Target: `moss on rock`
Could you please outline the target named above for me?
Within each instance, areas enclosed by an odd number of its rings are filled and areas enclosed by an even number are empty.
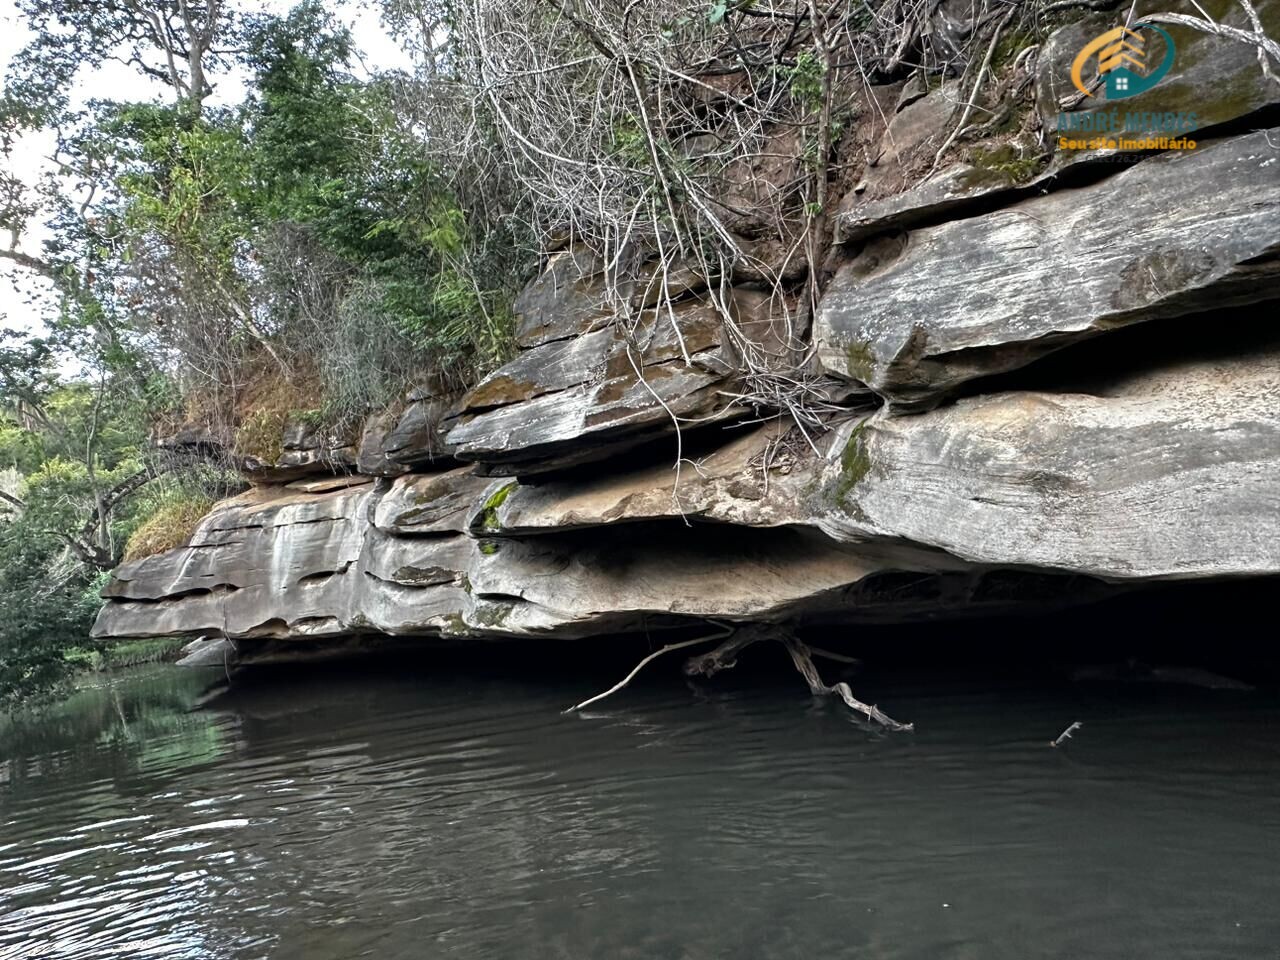
[[[852,502],[850,498],[855,489],[869,473],[873,465],[866,444],[865,433],[868,421],[864,420],[852,432],[841,455],[841,472],[835,487],[835,499],[838,504],[847,509],[856,509],[856,502]]]
[[[518,482],[513,481],[503,486],[486,499],[481,509],[479,528],[485,532],[495,532],[501,529],[501,524],[498,511],[515,488],[519,486]]]

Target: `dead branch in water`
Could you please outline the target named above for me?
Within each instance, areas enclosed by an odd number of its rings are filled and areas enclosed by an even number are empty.
[[[1049,745],[1055,748],[1059,746],[1066,740],[1072,738],[1072,734],[1083,726],[1082,722],[1076,721],[1063,731],[1055,740],[1051,741]]]
[[[894,731],[912,731],[915,725],[897,721],[882,712],[877,706],[866,704],[854,697],[848,683],[840,682],[830,687],[823,682],[812,660],[812,653],[809,647],[797,639],[789,636],[781,640],[791,656],[793,663],[805,679],[814,695],[837,695],[852,709],[862,713],[870,719]]]
[[[691,657],[685,663],[683,669],[686,676],[711,677],[723,670],[732,669],[736,664],[736,656],[747,647],[762,640],[769,639],[764,632],[765,628],[761,626],[748,626],[733,633],[729,638],[708,653]]]
[[[809,652],[815,657],[827,659],[848,665],[860,665],[862,661],[858,658],[849,656],[811,645],[809,645]]]
[[[725,631],[702,637],[667,645],[649,654],[639,662],[623,680],[606,691],[566,709],[561,713],[566,714],[578,711],[615,693],[627,686],[643,667],[653,660],[669,652],[680,649],[722,638],[732,633],[732,628],[727,628]]]
[[[821,656],[844,663],[858,663],[857,659],[818,648],[812,648],[773,625],[750,625],[735,629],[727,626],[723,632],[667,645],[651,653],[641,660],[623,680],[605,692],[566,709],[563,713],[576,712],[625,688],[646,664],[666,653],[718,639],[724,640],[710,652],[690,657],[682,667],[686,676],[709,677],[736,666],[737,656],[748,647],[763,640],[778,640],[786,647],[796,667],[805,679],[814,695],[837,695],[852,709],[894,731],[909,731],[914,729],[913,724],[903,724],[886,715],[874,705],[865,704],[854,697],[847,683],[841,682],[829,687],[822,680],[812,660],[813,656]]]

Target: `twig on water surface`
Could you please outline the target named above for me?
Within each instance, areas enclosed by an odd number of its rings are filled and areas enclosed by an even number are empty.
[[[1071,739],[1074,732],[1083,726],[1082,722],[1076,721],[1064,730],[1057,738],[1050,742],[1050,746],[1055,748],[1059,746],[1067,739]]]

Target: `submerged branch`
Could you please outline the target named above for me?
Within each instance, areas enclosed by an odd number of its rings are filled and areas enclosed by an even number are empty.
[[[801,641],[793,637],[786,637],[781,640],[787,649],[797,670],[802,674],[814,695],[837,695],[852,709],[862,713],[870,719],[894,731],[912,731],[915,725],[897,721],[882,712],[877,706],[866,704],[854,697],[848,683],[840,682],[830,687],[823,682],[813,662],[810,649]]]
[[[686,676],[694,676],[711,677],[723,670],[732,669],[736,664],[736,656],[749,646],[762,640],[769,639],[764,632],[765,628],[761,626],[751,626],[739,630],[710,652],[688,658],[683,668]]]
[[[805,679],[814,695],[837,695],[849,707],[893,731],[912,731],[913,724],[899,722],[885,714],[876,706],[866,704],[854,697],[848,683],[840,682],[830,686],[823,682],[812,660],[813,656],[820,656],[846,663],[858,663],[856,659],[829,651],[810,647],[775,625],[758,624],[739,628],[727,627],[720,633],[667,645],[651,653],[639,662],[625,678],[607,691],[566,709],[563,713],[576,712],[621,690],[651,661],[669,652],[719,639],[724,641],[707,653],[690,657],[682,667],[686,676],[709,677],[736,666],[736,657],[748,647],[760,641],[774,639],[785,645],[797,669]]]

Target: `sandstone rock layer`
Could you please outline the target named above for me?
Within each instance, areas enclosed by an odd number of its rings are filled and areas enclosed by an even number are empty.
[[[678,264],[663,278],[649,266],[620,279],[577,244],[556,249],[517,301],[519,353],[460,398],[424,389],[369,419],[358,439],[287,434],[279,462],[259,465],[251,491],[214,507],[185,546],[117,568],[94,632],[106,638],[179,634],[228,639],[241,660],[394,637],[472,642],[499,637],[579,637],[729,623],[776,623],[813,628],[993,614],[1079,603],[1158,581],[1280,575],[1280,131],[1273,129],[1277,92],[1264,84],[1252,51],[1178,33],[1181,58],[1170,89],[1210,84],[1203,115],[1214,136],[1188,153],[1149,151],[1120,163],[1044,154],[1011,181],[975,176],[997,142],[967,143],[964,159],[943,149],[963,88],[916,77],[870,92],[879,117],[863,138],[873,156],[836,213],[836,247],[819,277],[791,256],[792,237],[768,234],[759,211],[800,168],[784,157],[750,172],[760,190],[726,194],[743,255],[715,278]],[[1063,59],[1113,18],[1104,11],[1082,13],[1045,42],[1025,105],[1049,135],[1058,112],[1097,110],[1062,88]],[[746,402],[749,352],[755,371],[823,383],[822,426]],[[800,290],[821,289],[810,329]],[[778,287],[765,283],[764,259],[782,263]],[[1269,24],[1280,3],[1257,4]],[[1215,17],[1241,17],[1214,0]],[[193,433],[189,448],[215,443]]]

